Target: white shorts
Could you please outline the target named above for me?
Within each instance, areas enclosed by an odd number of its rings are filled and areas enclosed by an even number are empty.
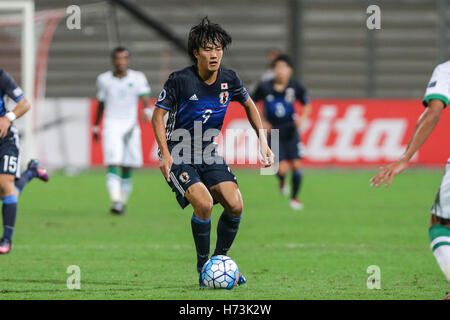
[[[109,166],[109,165],[129,167],[142,167],[142,154],[141,131],[138,125],[136,125],[129,127],[124,127],[124,123],[116,122],[107,122],[104,126],[102,134],[103,140],[103,150],[104,164]]]
[[[444,175],[438,192],[436,196],[435,202],[431,209],[431,213],[439,217],[446,219],[450,219],[450,158],[446,167]]]

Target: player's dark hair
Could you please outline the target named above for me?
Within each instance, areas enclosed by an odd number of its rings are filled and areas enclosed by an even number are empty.
[[[192,27],[189,33],[188,44],[188,51],[193,61],[197,61],[194,55],[194,50],[199,50],[200,46],[204,48],[207,43],[212,43],[215,45],[221,45],[224,51],[227,47],[227,46],[231,44],[232,40],[231,36],[218,24],[214,23],[211,23],[208,17],[204,17],[200,23]]]
[[[129,52],[127,48],[123,46],[119,46],[115,48],[114,48],[111,53],[111,58],[114,59],[115,59],[117,53],[124,52],[126,51],[128,54],[129,56]]]
[[[281,61],[282,61],[289,65],[288,66],[292,68],[293,66],[292,62],[289,56],[285,54],[280,54],[278,57],[273,60],[270,67],[273,69],[276,65],[277,63]]]

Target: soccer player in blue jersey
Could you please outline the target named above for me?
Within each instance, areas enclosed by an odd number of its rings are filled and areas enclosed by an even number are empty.
[[[5,254],[10,252],[17,211],[18,196],[22,191],[26,184],[36,177],[44,181],[48,181],[49,177],[46,171],[40,168],[37,160],[31,160],[25,172],[20,175],[19,150],[19,141],[18,132],[13,123],[15,119],[19,118],[30,109],[30,105],[28,101],[25,97],[20,87],[17,86],[12,78],[4,71],[0,68],[0,193],[2,200],[2,214],[4,231],[3,236],[0,240],[0,254]],[[8,96],[17,103],[13,111],[6,111],[4,95]]]
[[[273,154],[267,144],[258,110],[235,72],[220,67],[223,53],[232,40],[228,33],[217,24],[210,22],[206,17],[198,24],[190,29],[188,44],[189,53],[196,63],[184,69],[171,73],[158,99],[152,120],[154,130],[160,153],[160,168],[182,208],[191,203],[194,211],[191,220],[192,231],[197,253],[197,270],[199,274],[209,255],[210,247],[211,213],[214,203],[220,203],[224,209],[217,226],[217,240],[214,255],[226,255],[236,236],[242,216],[243,202],[236,178],[228,166],[216,152],[213,140],[219,133],[230,101],[238,101],[245,109],[249,121],[259,137],[263,164],[267,167],[273,163]],[[247,282],[242,275],[237,283],[241,284]],[[168,112],[167,126],[164,122],[164,115]]]
[[[298,129],[308,117],[311,111],[310,99],[306,93],[305,89],[299,82],[292,78],[292,64],[288,56],[284,55],[280,55],[272,61],[272,69],[274,72],[274,78],[260,82],[252,96],[255,101],[263,100],[263,123],[268,132],[272,129],[279,129],[279,169],[277,175],[279,181],[280,191],[286,196],[289,192],[289,188],[285,182],[285,178],[290,169],[292,171],[292,185],[290,205],[293,210],[301,210],[303,205],[298,198],[303,175],[301,161],[302,156],[301,143],[299,137]],[[295,112],[294,105],[296,101],[300,101],[303,106],[303,110],[300,117]]]

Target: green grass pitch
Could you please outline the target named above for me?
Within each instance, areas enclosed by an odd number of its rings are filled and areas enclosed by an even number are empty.
[[[376,170],[310,170],[306,169],[301,196],[306,209],[300,213],[290,210],[287,199],[279,194],[274,176],[261,176],[257,170],[235,170],[244,199],[244,214],[239,233],[229,254],[238,264],[249,283],[229,291],[199,289],[195,265],[195,250],[190,228],[191,206],[182,211],[158,170],[139,170],[134,175],[134,189],[125,216],[112,216],[108,213],[109,205],[103,170],[93,170],[74,177],[54,173],[48,185],[35,180],[25,189],[19,200],[19,209],[12,253],[0,257],[0,299],[258,299],[442,299],[450,288],[430,251],[428,238],[429,210],[440,182],[443,170],[410,170],[397,177],[389,188],[371,189],[368,181]],[[81,290],[67,290],[67,267],[75,264],[81,269]],[[366,283],[369,275],[366,271],[370,265],[379,265],[381,272],[381,290],[368,290]],[[215,242],[215,230],[221,207],[215,206],[212,218],[211,253]]]

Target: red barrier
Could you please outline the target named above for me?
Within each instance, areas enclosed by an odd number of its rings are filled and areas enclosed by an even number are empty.
[[[302,130],[301,136],[305,149],[305,156],[304,163],[308,165],[367,166],[378,166],[392,161],[398,158],[404,151],[418,118],[424,109],[420,100],[408,99],[319,99],[312,102],[313,109],[310,120]],[[429,166],[442,165],[450,155],[450,115],[448,110],[444,110],[441,120],[430,137],[414,158],[414,162],[421,165]],[[148,166],[158,166],[156,155],[156,144],[151,124],[141,124],[143,146],[144,164]],[[237,103],[230,103],[222,130],[231,129],[242,129],[246,130],[250,128],[243,107]],[[240,136],[238,145],[233,149],[240,164],[245,160],[244,164],[255,163],[256,155],[255,149],[249,148]],[[100,144],[95,144],[92,140],[91,147],[91,164],[95,166],[102,165],[102,152]],[[91,109],[91,126],[94,122],[96,103],[93,99]],[[222,136],[217,140],[222,146]],[[229,164],[234,163],[226,158]]]

